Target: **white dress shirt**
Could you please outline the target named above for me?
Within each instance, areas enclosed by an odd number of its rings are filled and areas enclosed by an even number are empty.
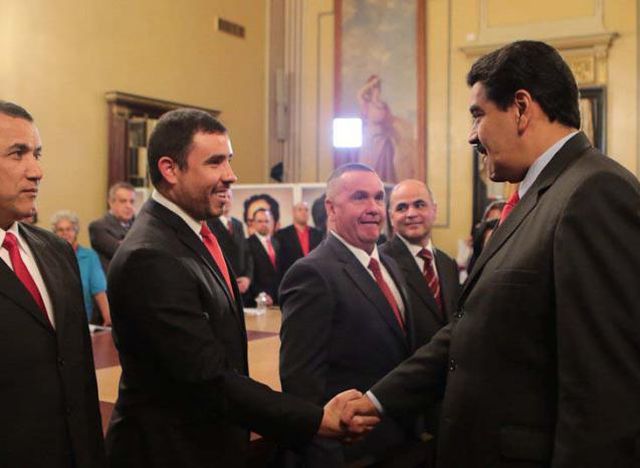
[[[415,260],[420,272],[424,272],[424,268],[425,260],[421,256],[417,255],[422,251],[423,247],[415,244],[412,244],[402,236],[398,234],[395,235],[406,245],[414,260]],[[431,239],[429,239],[427,246],[424,247],[429,251],[430,251],[433,259],[432,264],[433,268],[436,278],[440,278],[439,277],[435,260],[435,250],[431,241]]]
[[[35,258],[27,243],[21,235],[18,228],[18,223],[14,222],[7,231],[0,228],[0,257],[13,271],[13,266],[10,259],[9,252],[2,246],[7,232],[11,232],[17,238],[20,255],[26,267],[34,281],[41,295],[50,322],[55,329],[55,317],[52,304],[51,299],[42,276],[37,265]]]
[[[331,231],[331,234],[348,248],[349,250],[363,266],[375,282],[375,277],[372,271],[368,268],[371,258],[374,258],[379,264],[383,278],[389,287],[395,300],[401,315],[404,319],[405,313],[405,309],[402,297],[396,284],[384,265],[380,260],[376,244],[370,256],[366,251],[365,251],[350,244],[344,239],[333,231]]]
[[[196,220],[186,213],[183,209],[156,190],[152,192],[151,198],[158,203],[171,211],[182,219],[196,234],[202,241],[202,237],[200,233],[202,225],[202,223]]]

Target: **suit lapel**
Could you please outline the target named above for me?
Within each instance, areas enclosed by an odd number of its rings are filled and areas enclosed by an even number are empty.
[[[51,255],[45,247],[43,242],[33,234],[19,225],[20,233],[23,238],[27,243],[34,257],[36,264],[43,279],[53,306],[56,323],[63,322],[64,315],[61,295],[55,294],[54,293],[63,289],[57,284],[57,280],[55,276],[50,273],[55,270],[57,260],[51,259]],[[7,289],[2,291],[4,293],[20,306],[31,314],[38,322],[52,333],[55,333],[53,328],[28,291],[12,270],[4,263],[4,262],[0,262],[2,267],[1,269],[2,283],[10,285]]]
[[[438,271],[438,277],[440,284],[442,303],[444,308],[443,313],[447,316],[447,321],[451,321],[452,310],[450,310],[448,298],[452,297],[456,285],[451,282],[449,276],[445,274],[446,266],[443,260],[443,256],[444,254],[437,249],[435,249],[435,257],[436,267]],[[457,281],[457,277],[452,279]]]
[[[514,208],[504,222],[498,227],[481,253],[463,287],[460,302],[464,300],[477,280],[484,266],[514,233],[538,203],[540,198],[566,168],[579,158],[591,145],[584,133],[579,132],[562,147],[543,170],[534,183]]]
[[[224,293],[227,299],[235,313],[236,318],[240,318],[243,310],[238,310],[237,303],[233,298],[219,269],[211,255],[202,241],[184,221],[178,216],[163,206],[152,200],[149,200],[148,205],[151,214],[163,220],[174,229],[179,240],[193,252],[208,268]],[[225,262],[229,272],[233,271],[225,257]]]
[[[413,258],[410,252],[401,240],[396,237],[391,242],[391,246],[397,254],[398,263],[404,271],[409,287],[411,287],[437,321],[444,324],[442,318],[440,311],[431,291],[428,286],[424,277],[420,271],[416,262]]]
[[[374,310],[379,314],[382,319],[389,327],[397,338],[408,348],[407,337],[400,327],[391,307],[386,298],[374,280],[368,272],[353,255],[339,240],[332,236],[328,236],[327,242],[333,250],[337,259],[343,263],[343,267],[346,273],[352,280],[355,285],[373,306]]]
[[[406,336],[409,342],[410,349],[414,349],[414,332],[413,330],[414,326],[411,308],[406,289],[404,287],[404,281],[401,279],[402,275],[398,270],[395,264],[390,258],[379,251],[380,260],[382,262],[392,278],[401,296],[404,306],[404,316],[406,332]],[[397,323],[397,320],[394,315],[395,322]]]

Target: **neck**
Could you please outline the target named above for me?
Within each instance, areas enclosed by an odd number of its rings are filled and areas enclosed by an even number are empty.
[[[540,125],[536,132],[535,137],[530,139],[530,144],[528,145],[527,152],[529,155],[529,166],[549,148],[561,139],[573,132],[577,131],[577,129],[563,125],[557,122],[553,122]]]

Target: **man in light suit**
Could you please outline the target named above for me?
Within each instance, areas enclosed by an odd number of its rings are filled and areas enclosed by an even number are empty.
[[[40,164],[42,149],[39,133],[30,114],[20,106],[0,100],[0,413],[3,419],[3,428],[0,437],[0,466],[7,467],[89,468],[106,466],[91,345],[77,262],[70,245],[47,231],[18,221],[35,214],[35,201],[43,174]]]
[[[284,277],[280,291],[282,313],[280,371],[283,390],[322,405],[335,394],[349,388],[366,389],[411,354],[413,347],[413,320],[404,280],[394,261],[377,250],[376,243],[385,220],[384,189],[380,178],[370,167],[358,163],[345,165],[335,170],[328,181],[326,203],[331,231],[326,240],[307,256],[295,263]],[[315,441],[302,454],[304,467],[339,467],[349,463],[368,463],[380,461],[388,451],[412,438],[414,426],[409,420],[401,424],[390,420],[384,421],[362,441],[344,448],[330,441]],[[370,263],[377,265],[384,280],[386,292],[377,281],[375,273],[369,268]]]
[[[224,126],[206,112],[190,109],[180,109],[166,113],[160,118],[150,138],[148,156],[151,179],[156,189],[141,211],[135,224],[116,254],[109,272],[109,290],[114,336],[122,367],[119,393],[107,435],[107,451],[112,467],[172,467],[191,468],[212,466],[245,467],[249,441],[249,429],[294,445],[310,439],[314,434],[338,435],[342,432],[335,415],[345,400],[358,392],[352,391],[333,400],[324,408],[274,391],[248,377],[246,332],[239,290],[229,263],[224,259],[217,241],[203,220],[221,214],[230,186],[237,179],[230,166],[232,154],[230,139]]]
[[[469,140],[486,158],[492,180],[520,183],[519,189],[503,212],[501,222],[478,259],[462,291],[456,315],[457,322],[442,329],[433,340],[376,385],[344,414],[345,421],[354,413],[401,414],[411,412],[444,393],[438,452],[438,467],[475,468],[492,466],[574,468],[636,468],[640,462],[640,315],[640,289],[637,282],[640,269],[640,184],[632,174],[591,146],[585,135],[579,132],[578,88],[569,68],[556,51],[542,42],[524,41],[512,43],[476,61],[468,75],[473,123]]]
[[[295,261],[307,255],[320,244],[323,238],[323,234],[317,229],[308,225],[309,219],[309,208],[307,202],[300,202],[295,204],[292,211],[293,219],[293,224],[277,231],[276,236],[280,245],[280,252],[279,265],[280,273],[282,277]]]
[[[124,182],[118,182],[109,187],[108,196],[109,212],[102,217],[90,223],[88,228],[91,246],[99,255],[105,273],[107,274],[110,262],[133,223],[135,212],[134,208],[135,196],[135,189],[131,184]]]
[[[391,191],[389,203],[389,215],[395,236],[381,247],[381,251],[394,259],[400,268],[408,285],[409,296],[414,316],[416,345],[420,346],[428,342],[438,330],[450,322],[454,313],[460,290],[457,265],[448,255],[434,246],[431,237],[432,228],[437,214],[437,207],[430,190],[423,181],[409,179],[399,183]]]

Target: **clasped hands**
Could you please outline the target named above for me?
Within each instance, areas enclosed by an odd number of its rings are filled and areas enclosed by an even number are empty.
[[[367,397],[357,390],[352,389],[340,393],[331,399],[324,407],[324,412],[318,435],[322,437],[342,439],[346,442],[351,442],[360,439],[369,432],[379,423],[380,419],[377,409],[375,407]]]

